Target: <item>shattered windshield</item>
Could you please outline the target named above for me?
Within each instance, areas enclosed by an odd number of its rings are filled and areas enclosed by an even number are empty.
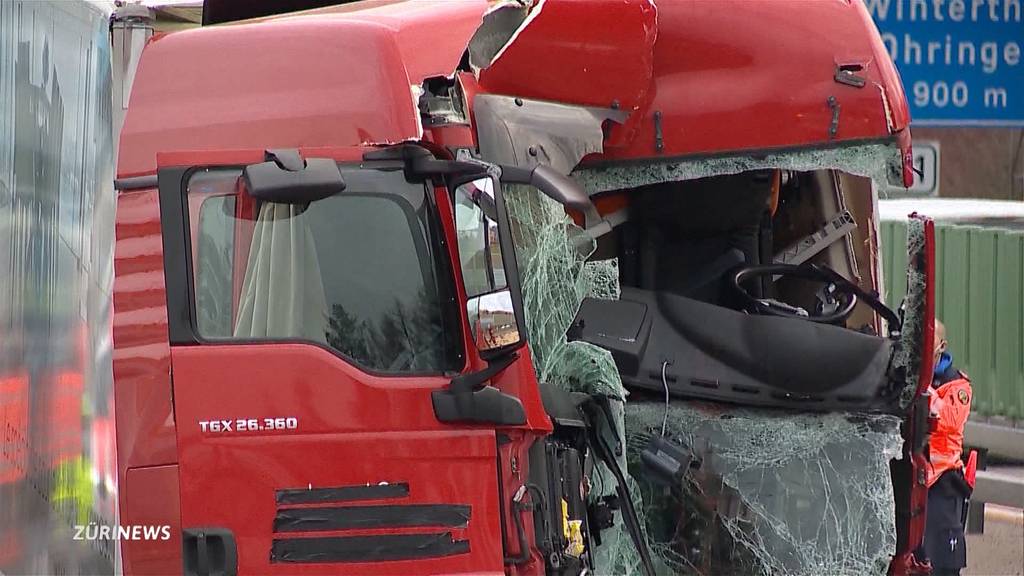
[[[896,547],[895,501],[889,463],[901,454],[900,415],[853,410],[813,411],[770,409],[694,400],[672,395],[667,408],[661,388],[662,376],[651,371],[651,393],[623,385],[623,350],[630,349],[634,327],[618,335],[604,334],[622,344],[616,353],[573,336],[586,328],[575,323],[584,300],[616,301],[650,282],[636,268],[645,266],[643,258],[631,262],[629,251],[644,251],[644,242],[622,247],[629,240],[619,228],[616,249],[606,239],[596,243],[580,242],[581,231],[559,206],[529,187],[515,186],[506,188],[522,276],[531,350],[540,380],[569,389],[611,396],[620,411],[619,428],[627,448],[622,455],[658,573],[695,575],[730,574],[772,575],[781,574],[884,574]],[[815,255],[869,287],[881,281],[867,247],[878,240],[870,180],[883,181],[894,168],[894,148],[881,144],[754,158],[733,158],[577,169],[573,175],[592,195],[763,170],[781,169],[791,176],[789,193],[783,182],[780,205],[789,197],[791,218],[799,214],[799,200],[825,214],[847,209],[859,224],[857,231],[840,234]],[[642,574],[639,558],[628,538],[618,528],[602,533],[597,565],[599,574]],[[691,458],[681,477],[667,480],[644,464],[642,454],[657,437],[669,442]],[[775,225],[778,245],[814,230],[794,222]],[[890,390],[893,410],[899,411],[912,391],[909,380],[897,380],[905,389]],[[593,497],[611,492],[614,483],[607,471],[599,470]],[[714,214],[681,197],[699,225],[707,225]],[[868,316],[857,313],[849,322],[868,334],[876,331]],[[853,177],[828,183],[825,167],[839,168]],[[672,262],[686,261],[687,253],[672,248]],[[831,385],[829,370],[817,374],[823,386]],[[682,246],[709,246],[684,237]],[[794,298],[804,298],[799,288],[787,288]],[[727,298],[715,305],[729,307]],[[636,218],[636,204],[628,217]]]
[[[673,402],[668,411],[665,438],[694,455],[688,471],[681,482],[666,482],[644,466],[639,456],[654,437],[660,436],[665,404],[632,402],[626,404],[627,457],[631,474],[640,488],[648,540],[664,571],[680,574],[848,575],[885,573],[896,543],[892,485],[889,479],[889,460],[900,455],[899,418],[885,415],[807,414],[758,410],[697,403]]]

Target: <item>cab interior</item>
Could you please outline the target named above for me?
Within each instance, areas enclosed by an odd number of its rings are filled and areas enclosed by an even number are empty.
[[[735,403],[826,410],[887,408],[891,403],[888,369],[894,343],[882,330],[895,316],[877,300],[876,224],[870,180],[833,170],[806,171],[758,170],[684,181],[664,182],[602,193],[594,198],[599,211],[621,223],[600,239],[592,259],[618,258],[621,295],[618,301],[587,299],[569,331],[569,338],[588,341],[611,351],[626,387]]]

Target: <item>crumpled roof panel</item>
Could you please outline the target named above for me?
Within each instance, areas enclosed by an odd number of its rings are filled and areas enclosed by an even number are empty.
[[[632,115],[625,125],[612,127],[603,153],[588,160],[626,160],[834,144],[838,142],[889,138],[910,124],[906,100],[897,73],[861,0],[798,2],[673,0],[669,1],[639,0],[583,2],[546,0],[492,66],[480,72],[480,87],[489,92],[582,105],[612,107],[614,102]]]

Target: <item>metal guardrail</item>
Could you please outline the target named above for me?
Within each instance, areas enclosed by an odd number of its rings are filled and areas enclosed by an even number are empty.
[[[1024,428],[1005,426],[968,420],[965,427],[965,445],[969,447],[981,447],[987,449],[989,455],[1012,460],[1024,462]]]
[[[982,502],[1017,508],[1024,508],[1024,469],[1017,468],[1017,474],[1007,471],[979,470],[976,474],[976,481],[973,494],[971,498],[973,502]]]

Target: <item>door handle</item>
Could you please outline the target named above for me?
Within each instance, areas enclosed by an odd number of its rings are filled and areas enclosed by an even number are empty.
[[[237,549],[234,537],[230,530],[217,527],[193,528],[183,530],[183,572],[185,576],[237,576]]]

